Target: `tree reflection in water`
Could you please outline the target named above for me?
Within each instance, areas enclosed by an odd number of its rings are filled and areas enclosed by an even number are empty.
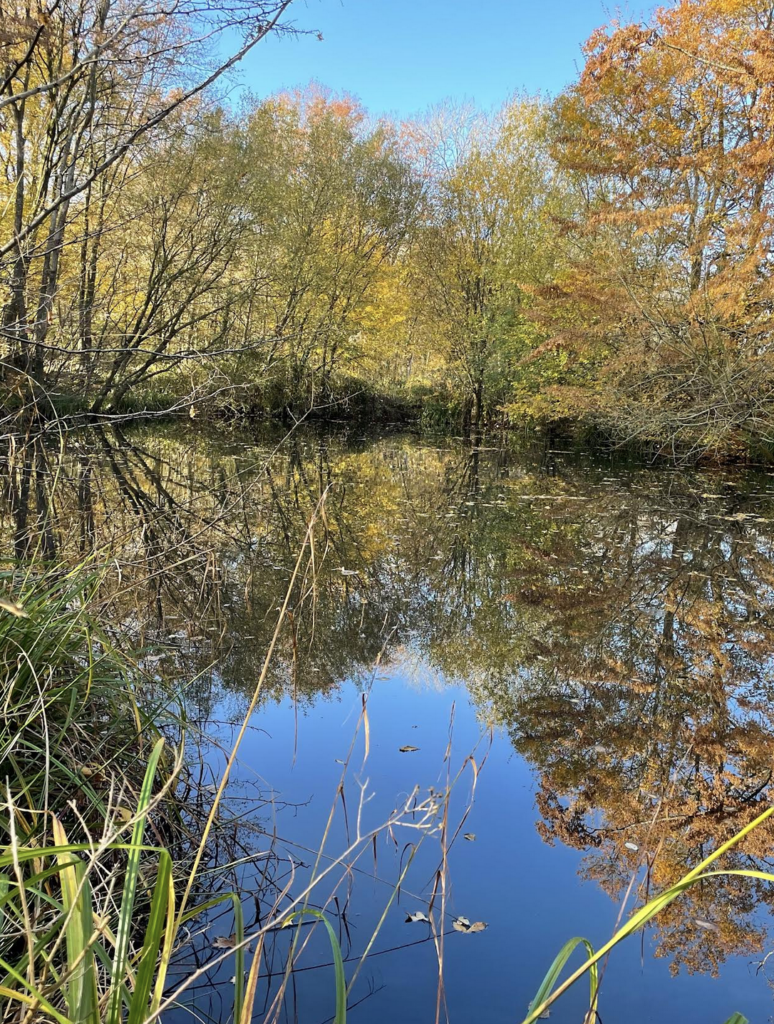
[[[2,452],[4,483],[0,513],[4,557],[75,561],[90,553],[109,564],[103,591],[109,617],[135,644],[163,650],[160,670],[200,680],[190,697],[204,717],[218,688],[238,691],[254,679],[310,515],[324,490],[330,490],[316,542],[318,553],[271,671],[267,700],[291,691],[306,704],[347,680],[370,677],[375,662],[413,661],[442,678],[465,682],[482,715],[507,729],[515,748],[537,771],[540,835],[589,852],[583,872],[618,898],[639,858],[650,856],[649,889],[664,887],[757,815],[768,796],[774,755],[774,492],[766,475],[657,470],[555,456],[469,448],[448,439],[434,445],[402,436],[366,438],[295,433],[275,452],[277,437],[254,441],[223,431],[197,432],[175,428],[73,434],[59,444],[12,445]],[[727,879],[721,886],[694,888],[660,916],[656,949],[676,969],[715,970],[727,955],[764,950],[767,926],[755,909],[773,899],[763,884]],[[767,865],[771,831],[757,832],[732,858],[735,866]]]

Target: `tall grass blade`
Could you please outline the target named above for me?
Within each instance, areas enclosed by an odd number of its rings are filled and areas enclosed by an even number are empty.
[[[125,978],[132,921],[137,889],[142,844],[148,809],[152,796],[153,782],[164,743],[161,737],[156,743],[150,756],[141,790],[127,863],[124,885],[120,907],[115,951],[106,1016],[105,1020],[106,1024],[121,1024],[121,987]]]
[[[85,865],[76,855],[68,852],[57,853],[63,907],[66,922],[65,933],[69,980],[67,981],[65,994],[69,1015],[74,1024],[99,1024],[98,998],[95,959],[91,941],[93,930],[93,915],[90,886]],[[59,819],[54,816],[52,832],[56,844],[66,849],[67,837]]]
[[[148,1013],[151,990],[156,970],[161,942],[164,931],[168,908],[172,881],[172,860],[167,850],[161,850],[159,863],[152,901],[134,989],[131,999],[128,1024],[142,1024]]]
[[[170,875],[168,880],[167,921],[161,955],[156,973],[156,979],[151,1007],[151,1016],[156,1012],[161,1001],[165,987],[167,973],[171,960],[177,933],[176,924],[176,906],[174,882],[174,877],[170,869]]]
[[[752,870],[735,870],[707,872],[706,868],[774,814],[774,807],[769,807],[690,871],[673,886],[657,896],[633,914],[629,920],[595,953],[591,954],[585,962],[554,991],[548,994],[541,1003],[533,1002],[531,1011],[521,1024],[531,1024],[540,1017],[543,1012],[584,974],[588,971],[596,970],[596,964],[611,950],[625,938],[645,925],[682,893],[698,881],[715,876],[730,874],[762,878],[774,881],[774,876]]]
[[[346,1011],[347,1001],[346,982],[342,955],[340,946],[334,930],[327,917],[320,911],[309,908],[305,908],[291,914],[286,921],[287,926],[295,919],[307,915],[312,916],[323,922],[327,930],[333,957],[335,979],[336,1001],[336,1009],[333,1024],[346,1024]]]
[[[530,1004],[530,1010],[541,1006],[552,992],[567,961],[577,947],[581,945],[585,948],[589,958],[594,957],[594,948],[588,940],[582,937],[574,937],[566,942],[557,955],[548,970],[535,996]],[[598,971],[595,963],[589,972],[590,980],[590,1001],[589,1008],[592,1013],[596,1009],[598,990]]]

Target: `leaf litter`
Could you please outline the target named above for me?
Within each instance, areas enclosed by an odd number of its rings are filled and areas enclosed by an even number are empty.
[[[478,921],[471,923],[467,918],[459,916],[453,920],[452,925],[454,930],[464,934],[478,933],[486,930],[488,926],[486,922]]]
[[[423,911],[416,911],[418,912],[409,913],[405,919],[405,923],[414,923],[423,922],[430,923],[428,916]]]

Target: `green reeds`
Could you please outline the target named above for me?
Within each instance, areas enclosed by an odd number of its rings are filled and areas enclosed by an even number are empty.
[[[251,1020],[260,958],[260,944],[251,969],[247,994],[244,982],[245,939],[241,899],[234,893],[223,893],[181,914],[176,914],[175,883],[172,860],[166,849],[143,844],[149,815],[165,793],[154,793],[154,781],[164,741],[158,740],[151,754],[133,820],[131,841],[126,845],[115,839],[98,843],[70,843],[59,818],[53,817],[51,846],[24,846],[12,832],[10,848],[0,855],[0,912],[11,929],[16,928],[25,947],[14,963],[0,956],[0,997],[27,1010],[28,1019],[51,1018],[62,1024],[120,1024],[126,1011],[127,1024],[142,1024],[157,1018],[173,953],[185,931],[185,926],[204,911],[229,901],[233,903],[236,928],[235,936],[234,1021],[245,1022]],[[115,910],[116,932],[95,905],[110,906],[103,891],[95,901],[94,885],[103,861],[119,853],[124,855],[122,893]],[[317,910],[303,909],[285,917],[287,924],[308,913],[325,924],[333,953],[336,1003],[335,1024],[346,1023],[346,985],[340,945],[327,917]],[[140,900],[148,910],[141,916],[146,926],[139,936],[135,911]],[[14,821],[16,808],[8,795],[9,820]],[[47,913],[32,912],[31,904],[41,902]],[[151,880],[148,862],[155,862],[155,877]]]
[[[49,1015],[62,1024],[118,1024],[126,1006],[130,1024],[144,1022],[160,1001],[172,952],[168,931],[175,900],[171,857],[167,849],[143,846],[143,836],[153,801],[154,781],[164,741],[159,739],[151,755],[133,821],[132,842],[70,843],[59,819],[53,816],[53,846],[21,846],[13,835],[10,850],[0,855],[0,876],[3,894],[0,901],[7,923],[25,925],[19,930],[26,935],[26,948],[15,964],[0,956],[0,993],[11,1003],[19,1003],[28,1010],[28,1019],[35,1020],[38,1014]],[[100,860],[120,852],[126,856],[115,934],[105,916],[97,910],[93,887],[100,881]],[[130,953],[130,938],[137,930],[133,917],[140,891],[150,904],[142,937],[135,952]],[[154,884],[141,877],[140,858],[145,850],[157,860]],[[40,903],[34,920],[30,919],[32,902]],[[9,814],[12,821],[16,809],[9,797]],[[102,891],[99,903],[108,904]],[[107,979],[100,992],[98,982]]]
[[[182,762],[164,763],[164,741],[151,714],[145,714],[133,694],[131,665],[115,650],[88,611],[101,577],[82,566],[70,573],[0,574],[0,670],[4,683],[5,713],[0,731],[0,834],[7,836],[0,852],[0,1020],[53,1021],[63,1024],[145,1024],[158,1018],[165,1006],[167,976],[174,952],[188,941],[188,925],[197,917],[230,900],[235,920],[234,948],[223,956],[234,956],[234,1022],[245,1024],[252,1018],[264,932],[289,918],[278,913],[257,935],[258,946],[245,987],[246,936],[240,895],[226,891],[196,905],[191,898],[228,774],[224,775],[201,835],[196,837],[192,865],[176,864],[163,843],[146,844],[146,830],[151,819],[156,838]],[[341,951],[328,919],[321,915],[333,947],[336,988],[336,1024],[345,1024],[346,990]],[[265,665],[244,728],[266,675]],[[71,842],[76,830],[86,841]]]
[[[143,711],[133,689],[137,674],[97,622],[91,609],[103,575],[87,563],[70,570],[13,567],[0,573],[0,673],[3,701],[0,718],[0,834],[6,837],[0,852],[0,984],[5,1003],[26,1008],[26,1021],[42,1017],[82,1024],[120,1019],[127,992],[141,1003],[151,982],[159,977],[159,945],[164,933],[172,866],[169,851],[158,849],[155,890],[144,893],[143,914],[150,907],[146,932],[138,962],[129,964],[129,938],[138,884],[142,839],[164,745],[155,722],[155,709]],[[114,884],[124,880],[115,936],[110,926]],[[67,831],[72,828],[96,840],[74,845],[68,842]],[[131,845],[121,844],[121,833],[134,822]],[[110,977],[109,993],[98,995],[98,981]],[[158,810],[155,826],[165,832],[164,814]],[[168,774],[163,789],[167,798],[175,772]],[[133,1024],[145,1019],[146,1012],[134,1012]]]
[[[0,780],[17,794],[18,829],[39,835],[48,826],[44,813],[74,801],[83,819],[95,824],[107,814],[112,785],[117,778],[136,790],[141,783],[149,749],[159,734],[153,711],[143,711],[134,693],[136,673],[128,660],[117,650],[90,610],[103,575],[88,563],[69,571],[11,569],[0,572],[0,693]],[[9,827],[0,811],[0,829]]]
[[[0,854],[0,907],[6,923],[26,939],[24,953],[13,963],[0,956],[0,997],[27,1010],[27,1019],[52,1018],[60,1024],[120,1024],[126,1012],[127,1024],[143,1024],[156,1016],[163,997],[171,958],[185,926],[204,909],[200,905],[177,917],[172,857],[166,849],[143,844],[149,815],[165,793],[154,793],[154,781],[164,742],[160,738],[151,754],[133,820],[131,841],[126,845],[115,839],[99,843],[70,843],[59,818],[53,817],[53,846],[22,846],[12,834],[10,849]],[[122,895],[114,909],[115,932],[104,914],[111,902],[103,890],[95,901],[95,887],[102,875],[103,861],[124,854]],[[236,951],[235,1020],[251,1019],[252,1007],[244,1014],[244,948]],[[207,902],[206,909],[232,899],[237,923],[236,943],[244,939],[241,902],[234,893],[224,893]],[[40,900],[48,913],[32,915],[31,904]],[[138,929],[136,913],[139,902],[146,908],[139,916],[145,930]],[[9,816],[13,820],[15,808],[9,797]],[[344,1018],[337,1009],[337,1024],[343,1024]]]
[[[596,953],[588,939],[575,938],[569,941],[555,958],[530,1006],[530,1011],[521,1024],[532,1024],[579,979],[588,973],[590,980],[590,1000],[586,1021],[592,1021],[596,1018],[599,993],[597,965],[624,939],[646,926],[657,914],[694,885],[703,881],[728,876],[741,876],[774,882],[774,874],[750,869],[707,871],[708,867],[751,832],[760,826],[774,814],[774,806],[763,812],[672,886],[649,901],[629,918]],[[580,945],[586,948],[589,957],[565,981],[557,985],[560,974],[570,955]],[[745,1018],[736,1012],[725,1024],[744,1024]]]

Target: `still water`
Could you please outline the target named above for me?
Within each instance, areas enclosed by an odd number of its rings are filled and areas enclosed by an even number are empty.
[[[664,888],[763,809],[769,796],[774,752],[774,478],[770,473],[651,468],[577,451],[470,445],[452,438],[296,432],[290,438],[178,427],[75,434],[54,445],[8,455],[2,510],[2,556],[76,559],[91,551],[111,566],[105,581],[116,631],[144,653],[145,669],[175,684],[189,720],[191,754],[201,787],[212,789],[255,686],[308,524],[324,495],[314,538],[228,793],[235,842],[247,859],[234,869],[237,883],[263,914],[265,892],[297,894],[307,883],[327,827],[320,872],[364,835],[346,870],[332,869],[310,897],[335,922],[350,978],[378,923],[383,922],[351,992],[352,1022],[507,1022],[518,1024],[560,945],[576,934],[600,945],[611,935],[633,874],[635,898]],[[774,948],[766,883],[732,879],[691,890],[646,932],[615,950],[604,972],[599,1011],[604,1024],[670,1020],[722,1024],[736,1009],[757,1023],[774,1017],[766,954]],[[331,951],[319,927],[299,952],[280,1018],[320,1024],[334,1015]],[[233,959],[202,975],[190,996],[201,1019],[227,1020]],[[421,812],[378,830],[413,795],[432,804],[452,781],[445,836],[423,832]],[[178,964],[179,976],[201,965],[232,923],[222,914],[199,924]],[[269,1015],[291,939],[284,931],[267,943],[259,1011]],[[759,833],[726,864],[772,870],[772,831]],[[555,1021],[582,1021],[585,991],[579,987],[550,1011]],[[407,923],[407,914],[430,911],[443,925],[443,984],[439,994],[439,944],[423,921]],[[473,935],[452,929],[457,916],[488,925]]]

